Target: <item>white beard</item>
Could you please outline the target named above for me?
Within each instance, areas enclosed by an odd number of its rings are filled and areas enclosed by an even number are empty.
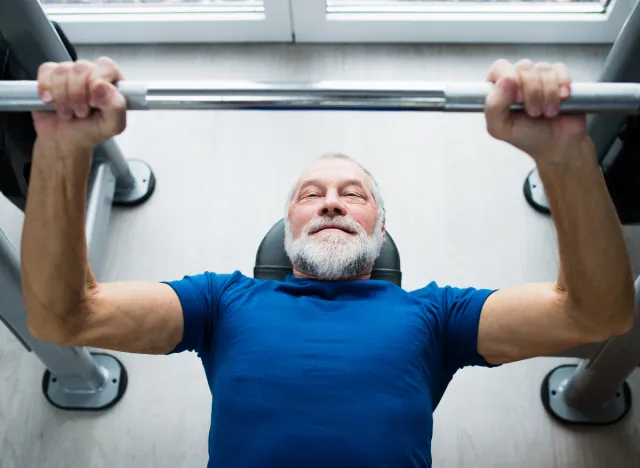
[[[380,215],[373,234],[370,238],[359,223],[350,218],[342,217],[331,218],[327,217],[314,220],[306,225],[298,238],[294,240],[289,220],[285,218],[285,250],[291,262],[299,271],[322,280],[341,280],[369,273],[383,246],[382,221]],[[357,233],[349,234],[342,232],[327,231],[310,237],[309,233],[326,225],[337,225]]]

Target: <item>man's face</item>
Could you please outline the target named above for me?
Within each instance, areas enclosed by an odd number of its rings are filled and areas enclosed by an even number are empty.
[[[336,158],[317,160],[300,175],[292,201],[289,206],[285,240],[285,248],[298,275],[327,280],[367,278],[385,240],[383,220],[378,219],[378,210],[371,190],[369,177],[365,171],[352,161]]]

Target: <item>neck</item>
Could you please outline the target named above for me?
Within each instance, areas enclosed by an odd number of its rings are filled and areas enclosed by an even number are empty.
[[[356,276],[350,277],[340,278],[339,281],[346,281],[365,280],[369,280],[371,277],[371,270],[368,273]],[[293,273],[295,277],[304,278],[308,279],[319,280],[316,276],[309,275],[300,271],[295,267],[293,269]]]

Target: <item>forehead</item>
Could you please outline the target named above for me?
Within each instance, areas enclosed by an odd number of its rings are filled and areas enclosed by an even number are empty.
[[[332,158],[316,160],[304,169],[299,176],[296,188],[298,188],[307,181],[314,180],[329,185],[337,185],[349,180],[359,180],[365,188],[370,189],[369,176],[357,163],[346,159]]]

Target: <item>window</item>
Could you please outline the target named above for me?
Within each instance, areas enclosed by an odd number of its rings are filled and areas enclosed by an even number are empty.
[[[206,42],[288,41],[292,38],[288,0],[41,0],[49,17],[60,24],[71,41],[77,44],[85,43]]]
[[[633,0],[450,0],[433,1],[412,0],[292,0],[295,31],[298,40],[304,42],[394,42],[481,43],[613,43],[633,6]]]
[[[397,13],[416,14],[434,12],[492,12],[496,13],[515,12],[527,12],[534,13],[543,11],[556,12],[604,12],[609,0],[537,0],[531,1],[509,0],[444,0],[438,1],[410,0],[327,0],[326,5],[327,13]]]
[[[73,43],[217,42],[290,42],[294,39],[299,42],[388,42],[470,43],[613,43],[633,6],[633,0],[327,0],[41,0],[50,18],[60,23]]]

